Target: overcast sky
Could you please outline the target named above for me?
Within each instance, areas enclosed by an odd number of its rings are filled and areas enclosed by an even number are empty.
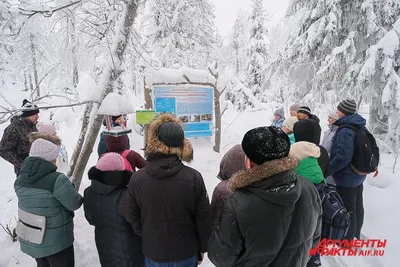
[[[237,14],[240,10],[247,9],[249,10],[251,6],[251,0],[210,0],[215,5],[216,17],[216,24],[222,37],[226,37],[230,31],[234,23]],[[270,24],[276,24],[284,16],[289,0],[264,0],[264,9],[267,11],[271,18],[270,20]]]

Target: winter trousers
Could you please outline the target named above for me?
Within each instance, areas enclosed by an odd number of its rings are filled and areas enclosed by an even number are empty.
[[[342,199],[346,208],[351,214],[351,224],[349,228],[348,232],[344,239],[351,240],[355,238],[360,239],[361,233],[361,229],[363,225],[364,219],[363,195],[363,185],[361,184],[360,186],[353,188],[337,186],[336,187],[338,193]]]
[[[62,251],[52,255],[42,258],[37,258],[35,259],[37,263],[37,267],[73,267],[75,266],[74,253],[74,249],[73,245]]]
[[[198,265],[198,259],[197,255],[195,256],[182,261],[172,262],[168,262],[162,263],[153,261],[146,257],[145,262],[145,266],[148,267],[197,267]]]

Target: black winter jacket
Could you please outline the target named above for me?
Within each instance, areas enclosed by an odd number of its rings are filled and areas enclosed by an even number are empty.
[[[318,163],[323,173],[325,179],[326,178],[328,177],[327,172],[328,174],[329,162],[329,155],[326,149],[320,145],[317,146],[320,148],[320,156],[318,159]]]
[[[93,167],[89,172],[89,177],[92,181],[90,186],[84,190],[84,205],[85,217],[90,224],[95,226],[95,237],[96,245],[102,267],[144,267],[144,257],[142,250],[141,238],[133,233],[131,226],[125,219],[123,215],[124,196],[127,191],[126,183],[127,184],[132,173],[128,171],[120,172],[104,172]]]
[[[228,199],[220,221],[210,239],[208,247],[208,256],[216,267],[299,267],[305,267],[309,259],[309,249],[316,246],[320,239],[322,210],[319,196],[315,186],[305,178],[297,177],[293,170],[298,163],[297,159],[290,157],[272,161],[237,174],[231,179],[230,188],[234,192]]]
[[[129,185],[129,193],[126,198],[125,211],[125,218],[133,225],[135,233],[142,235],[144,255],[155,262],[169,262],[180,261],[194,256],[201,252],[206,252],[208,241],[211,233],[210,205],[203,178],[199,172],[183,164],[177,155],[151,154],[147,159],[147,166],[134,174]]]

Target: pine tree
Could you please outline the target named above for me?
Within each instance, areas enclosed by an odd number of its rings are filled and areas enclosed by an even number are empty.
[[[286,44],[284,55],[275,62],[270,87],[274,90],[282,90],[285,85],[286,97],[296,101],[301,100],[315,108],[315,103],[320,102],[322,106],[327,102],[336,103],[346,97],[355,98],[360,104],[363,102],[369,104],[370,108],[369,126],[376,133],[385,133],[387,126],[387,110],[381,105],[383,91],[387,83],[388,76],[377,74],[383,72],[384,66],[377,61],[373,64],[366,59],[371,55],[379,42],[391,29],[400,14],[400,4],[398,0],[363,0],[349,1],[315,0],[307,1],[293,0],[289,6],[287,14],[287,21],[294,21],[294,26]],[[371,64],[374,75],[369,75],[371,68]],[[394,62],[398,62],[396,53]]]
[[[142,30],[145,34],[145,46],[147,51],[153,55],[154,64],[160,67],[171,67],[177,64],[194,68],[206,68],[208,64],[212,62],[211,56],[215,45],[214,34],[215,29],[214,24],[214,13],[213,6],[206,0],[151,0],[147,2],[147,12],[142,26]]]
[[[259,96],[262,90],[262,86],[264,82],[265,71],[267,64],[269,55],[268,54],[268,36],[267,38],[268,31],[265,24],[266,24],[267,16],[265,11],[263,7],[263,0],[253,0],[253,6],[252,13],[250,19],[250,34],[248,43],[246,49],[247,60],[246,65],[246,86],[250,89],[254,96]]]

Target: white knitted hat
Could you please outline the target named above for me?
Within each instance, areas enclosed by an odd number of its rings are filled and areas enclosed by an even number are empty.
[[[51,162],[57,159],[57,158],[59,154],[59,147],[51,142],[43,139],[37,139],[32,143],[29,155],[31,157],[36,157],[41,158],[47,161]]]
[[[320,157],[320,148],[316,145],[315,144],[303,141],[301,141],[293,144],[290,149],[290,155],[295,157],[299,160],[302,160],[309,157],[318,158]]]

